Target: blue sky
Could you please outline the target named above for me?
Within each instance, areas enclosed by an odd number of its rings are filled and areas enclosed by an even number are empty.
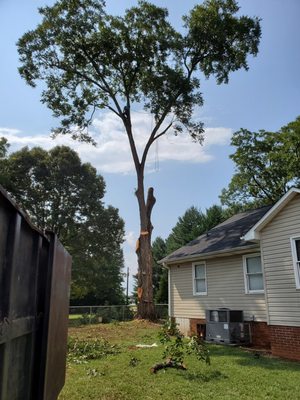
[[[157,200],[153,213],[154,236],[166,237],[187,208],[194,205],[204,210],[217,202],[221,189],[229,184],[234,168],[228,156],[233,152],[229,145],[231,134],[239,128],[277,130],[300,115],[300,26],[299,22],[300,0],[240,0],[241,13],[251,16],[259,16],[262,20],[262,38],[258,57],[249,59],[250,71],[239,71],[232,74],[228,85],[217,86],[213,79],[208,80],[202,79],[202,91],[205,103],[197,112],[207,127],[205,145],[201,147],[184,138],[168,137],[158,143],[150,156],[146,178],[146,185],[154,187]],[[33,89],[25,84],[18,74],[18,56],[15,43],[22,34],[36,26],[40,19],[37,7],[54,3],[50,0],[0,0],[0,50],[2,57],[0,65],[0,90],[1,96],[0,119],[0,136],[6,136],[15,150],[25,145],[39,145],[49,148],[57,144],[67,143],[77,150],[84,161],[90,161],[105,178],[107,186],[106,203],[118,207],[126,225],[126,243],[124,247],[126,263],[133,273],[136,269],[134,246],[139,231],[137,203],[134,196],[135,180],[126,140],[121,131],[119,123],[109,114],[97,115],[93,129],[100,136],[97,149],[61,138],[54,141],[49,138],[51,128],[59,125],[45,105],[40,103],[41,87]],[[170,0],[152,0],[154,4],[169,8],[171,22],[179,29],[181,24],[181,15],[186,13],[198,2],[189,0],[175,2]],[[152,124],[151,116],[136,108],[134,112],[134,120],[142,139]],[[138,3],[132,0],[107,0],[107,10],[112,13],[122,14],[124,9]]]

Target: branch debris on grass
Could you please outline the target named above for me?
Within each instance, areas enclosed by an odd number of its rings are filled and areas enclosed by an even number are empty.
[[[150,370],[153,374],[162,369],[173,368],[183,370],[187,369],[184,363],[184,356],[194,354],[198,360],[206,362],[206,364],[210,364],[210,357],[208,348],[203,339],[197,336],[193,336],[185,340],[177,327],[176,323],[172,320],[166,320],[168,321],[164,324],[160,333],[160,342],[165,346],[163,356],[165,360],[164,362],[155,364]]]

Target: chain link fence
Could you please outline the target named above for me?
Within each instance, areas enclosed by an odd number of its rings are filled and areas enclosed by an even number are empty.
[[[116,305],[112,306],[71,306],[69,309],[69,326],[77,326],[86,324],[107,323],[117,321],[128,321],[133,320],[136,316],[137,309],[136,305]],[[168,304],[156,304],[155,307],[156,315],[157,319],[167,319],[168,315]]]

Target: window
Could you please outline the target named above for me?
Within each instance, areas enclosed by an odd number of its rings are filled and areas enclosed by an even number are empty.
[[[300,288],[300,237],[295,237],[297,238],[291,238],[292,252],[294,269],[296,282],[296,286],[299,290]]]
[[[206,272],[206,265],[203,261],[202,263],[193,264],[193,289],[194,295],[206,295],[207,293]]]
[[[244,271],[245,285],[245,289],[246,293],[260,293],[264,292],[263,274],[262,270],[261,259],[260,254],[254,254],[248,255],[243,257]]]

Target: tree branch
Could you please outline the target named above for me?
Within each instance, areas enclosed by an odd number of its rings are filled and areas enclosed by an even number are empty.
[[[148,190],[147,200],[146,205],[146,210],[148,221],[148,231],[150,235],[152,233],[153,227],[151,223],[151,216],[152,210],[155,204],[156,200],[153,193],[154,193],[154,190],[151,186]]]
[[[170,360],[164,361],[166,362],[156,364],[152,367],[150,371],[153,373],[155,373],[160,370],[162,369],[173,368],[177,369],[186,370],[187,368],[181,363]]]
[[[268,199],[274,202],[274,199],[272,197],[264,188],[259,182],[256,178],[255,175],[252,175],[252,177],[257,186],[259,187],[261,191],[265,194]]]
[[[116,98],[115,94],[111,89],[109,85],[100,70],[99,67],[95,61],[93,57],[90,56],[86,49],[86,48],[81,46],[81,49],[87,58],[88,60],[92,65],[96,73],[104,85],[104,89],[102,86],[101,89],[108,94],[114,103],[118,111],[116,114],[122,119],[122,110]]]
[[[168,130],[172,127],[174,121],[172,121],[163,131],[158,134],[153,138],[153,142],[162,136],[166,134]]]
[[[141,168],[141,164],[139,158],[136,147],[132,132],[131,119],[130,107],[126,106],[128,107],[127,114],[127,118],[123,115],[122,119],[125,127],[129,142],[131,151],[137,174],[138,178],[140,173],[143,173],[143,168]]]

